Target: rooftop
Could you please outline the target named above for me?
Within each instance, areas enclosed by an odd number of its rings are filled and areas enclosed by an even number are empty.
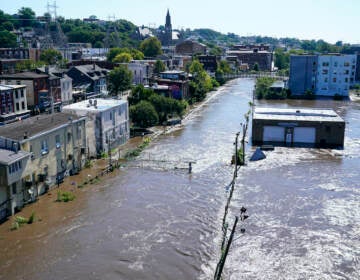
[[[24,134],[29,138],[48,131],[55,128],[59,127],[65,124],[69,123],[70,120],[77,120],[81,118],[65,113],[55,113],[53,114],[45,114],[36,116],[29,118],[13,123],[7,125],[0,128],[0,136],[14,140],[20,141],[24,139]]]
[[[296,108],[263,108],[259,107],[255,109],[253,119],[271,120],[286,121],[316,121],[337,122],[345,122],[336,112],[331,109],[318,109]]]
[[[0,91],[6,91],[4,90],[15,89],[24,88],[27,86],[25,85],[8,85],[0,84]]]
[[[10,74],[6,74],[0,75],[0,78],[15,79],[27,79],[44,78],[48,78],[48,75],[44,74],[38,74],[34,72],[18,72],[20,73]]]
[[[83,101],[71,104],[63,107],[63,110],[79,110],[91,112],[98,112],[105,111],[112,108],[119,106],[119,105],[127,103],[128,102],[124,100],[108,99],[89,99]],[[96,100],[96,107],[94,106],[95,102]]]
[[[0,164],[7,165],[9,165],[19,160],[30,156],[30,153],[20,150],[16,153],[13,151],[2,149],[0,149]]]

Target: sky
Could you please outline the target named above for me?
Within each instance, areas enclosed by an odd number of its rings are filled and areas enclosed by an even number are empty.
[[[100,19],[116,18],[129,20],[136,25],[155,26],[164,25],[167,8],[170,12],[173,29],[185,28],[210,28],[223,33],[234,33],[241,36],[261,35],[279,38],[288,37],[303,39],[322,39],[331,43],[342,41],[346,43],[360,43],[360,0],[230,0],[109,0],[56,0],[57,14],[69,18],[84,18],[94,14]],[[43,15],[47,10],[47,3],[53,4],[54,0],[1,0],[0,9],[9,14],[14,14],[22,7],[31,7],[37,15]]]

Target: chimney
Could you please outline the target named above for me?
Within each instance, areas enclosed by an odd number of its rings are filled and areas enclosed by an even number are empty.
[[[18,143],[16,142],[14,142],[13,145],[15,153],[18,153]]]

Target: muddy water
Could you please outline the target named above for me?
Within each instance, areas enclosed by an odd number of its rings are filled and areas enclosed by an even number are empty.
[[[40,199],[41,207],[37,209],[42,216],[42,221],[10,233],[2,227],[0,231],[0,279],[212,279],[219,252],[220,226],[226,193],[224,188],[231,180],[232,169],[229,165],[235,133],[239,130],[243,115],[247,111],[253,84],[252,80],[235,80],[212,95],[204,105],[196,108],[184,122],[184,127],[154,141],[138,160],[96,186],[90,186],[77,192],[77,200],[67,205],[54,204],[51,196]],[[240,206],[245,205],[249,210],[251,217],[245,222],[246,234],[237,234],[225,266],[225,279],[359,279],[360,237],[359,159],[360,145],[360,105],[347,102],[318,101],[306,102],[295,101],[286,103],[261,103],[262,106],[289,106],[332,107],[348,121],[344,151],[278,148],[268,154],[264,161],[249,164],[240,171],[229,218],[237,214]],[[186,170],[189,161],[193,161],[193,172],[190,176]],[[40,207],[35,205],[24,210],[31,213],[31,207]]]

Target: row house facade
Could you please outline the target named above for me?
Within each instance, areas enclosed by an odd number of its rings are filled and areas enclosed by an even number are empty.
[[[155,84],[153,85],[153,89],[157,92],[163,92],[166,97],[170,97],[176,99],[188,99],[190,94],[189,91],[189,80],[186,72],[177,70],[169,70],[160,73],[159,77],[154,79]]]
[[[73,88],[79,89],[85,93],[91,93],[96,96],[105,95],[108,93],[107,88],[107,77],[109,70],[102,68],[98,66],[94,62],[94,64],[83,65],[71,66],[69,70],[67,71],[67,75],[72,79],[73,83]],[[82,99],[86,99],[85,95]]]
[[[7,85],[26,85],[26,97],[29,110],[35,111],[39,110],[40,111],[50,106],[49,97],[49,75],[45,74],[40,74],[33,72],[19,72],[21,73],[10,74],[6,74],[0,75],[0,83]]]
[[[3,125],[20,119],[29,117],[30,113],[27,107],[26,90],[26,85],[0,85],[0,124]]]
[[[22,208],[26,204],[35,200],[37,196],[46,192],[52,187],[61,182],[64,177],[79,172],[85,163],[86,140],[85,121],[86,117],[79,117],[62,113],[40,115],[26,119],[0,128],[0,216],[3,218],[14,213]]]

